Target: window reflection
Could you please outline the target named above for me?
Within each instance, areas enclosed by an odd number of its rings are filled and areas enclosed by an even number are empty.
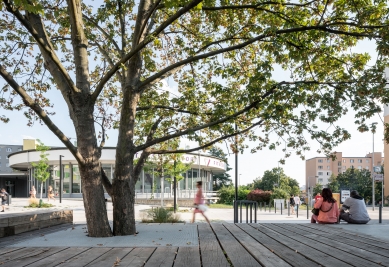
[[[81,193],[81,178],[79,170],[78,165],[73,165],[73,172],[72,189],[72,193]]]

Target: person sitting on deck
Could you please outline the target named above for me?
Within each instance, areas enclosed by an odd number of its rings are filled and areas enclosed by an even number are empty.
[[[322,197],[317,199],[317,202],[315,202],[314,207],[316,209],[320,209],[319,214],[320,215],[315,215],[313,214],[311,218],[311,223],[328,224],[338,223],[339,211],[337,204],[337,201],[333,198],[332,191],[328,188],[323,188],[321,195]]]
[[[350,197],[346,199],[343,203],[342,208],[341,208],[339,217],[340,219],[352,224],[365,224],[369,222],[370,218],[368,214],[364,200],[358,193],[355,189],[350,193]],[[344,211],[348,209],[348,212]]]

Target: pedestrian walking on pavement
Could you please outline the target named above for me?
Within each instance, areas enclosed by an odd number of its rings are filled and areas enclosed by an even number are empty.
[[[0,212],[5,212],[5,205],[7,204],[7,200],[8,194],[4,188],[2,188],[0,194],[1,199],[2,203],[2,211]]]
[[[194,201],[195,209],[194,208],[192,223],[194,223],[196,213],[198,213],[202,214],[208,223],[210,223],[207,217],[204,213],[205,212],[207,208],[204,203],[204,199],[202,191],[202,182],[200,181],[198,181],[196,185],[197,189],[197,193],[196,193]]]

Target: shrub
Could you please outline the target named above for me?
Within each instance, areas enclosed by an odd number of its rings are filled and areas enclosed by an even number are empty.
[[[288,200],[290,197],[289,193],[286,191],[282,189],[278,188],[276,188],[271,195],[271,199],[270,200],[273,204],[273,200],[276,199],[284,199]]]
[[[264,191],[260,189],[255,189],[248,193],[247,198],[248,200],[257,201],[258,203],[262,202],[266,202],[267,203],[270,201],[272,192],[270,191]]]
[[[44,203],[43,201],[41,204],[39,199],[29,199],[29,205],[24,207],[27,208],[47,208],[54,207],[54,205],[49,203]]]
[[[223,187],[218,191],[219,193],[219,199],[218,203],[221,204],[226,204],[231,205],[235,199],[235,187],[231,186],[227,187]],[[243,187],[239,187],[238,190],[238,200],[246,200],[247,198],[248,193],[249,195],[250,190],[246,189]]]
[[[163,208],[159,208],[157,207],[147,211],[147,216],[146,218],[142,218],[142,222],[146,223],[150,222],[155,223],[173,223],[182,222],[179,215],[178,214],[174,214],[172,210],[167,209]]]
[[[39,206],[39,199],[34,198],[30,198],[28,201],[30,207],[32,205]]]

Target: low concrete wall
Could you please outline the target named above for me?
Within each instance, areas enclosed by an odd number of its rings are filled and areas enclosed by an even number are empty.
[[[37,211],[20,213],[4,214],[0,217],[0,237],[10,236],[25,232],[60,224],[69,223],[73,223],[73,210],[61,210],[51,211],[45,210],[47,211]]]

